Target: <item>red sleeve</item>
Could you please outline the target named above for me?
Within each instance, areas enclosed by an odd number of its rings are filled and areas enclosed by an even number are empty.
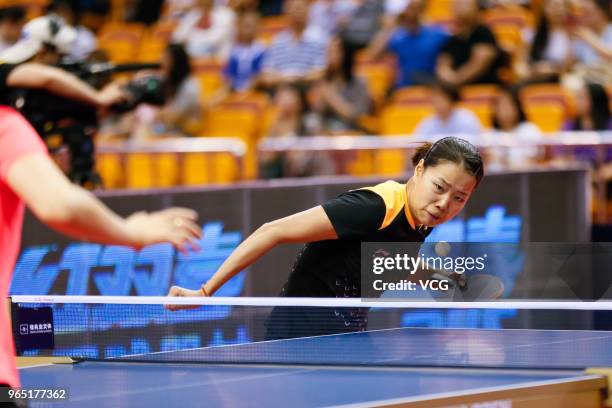
[[[5,181],[9,171],[13,164],[19,159],[29,154],[36,153],[48,154],[46,147],[40,137],[30,124],[16,111],[11,108],[5,107],[0,107],[0,181]]]

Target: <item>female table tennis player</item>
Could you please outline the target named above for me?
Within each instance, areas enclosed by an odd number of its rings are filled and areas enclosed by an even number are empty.
[[[454,137],[446,137],[432,144],[425,144],[419,148],[412,159],[415,169],[413,176],[404,184],[390,181],[374,186],[351,191],[312,209],[264,224],[250,236],[233,252],[209,281],[203,284],[198,291],[175,286],[170,289],[169,296],[211,296],[228,280],[240,271],[246,268],[278,244],[302,242],[307,243],[299,254],[289,277],[281,292],[281,296],[294,297],[360,297],[360,242],[423,242],[434,227],[451,219],[461,211],[483,177],[483,163],[478,150],[467,141]],[[330,310],[331,316],[322,322],[320,310],[280,307],[273,310],[267,323],[267,339],[327,334],[348,331],[364,330],[367,322],[365,309]],[[184,308],[182,306],[170,305],[171,310]]]
[[[47,150],[39,135],[19,113],[8,107],[0,107],[0,299],[7,298],[13,270],[19,247],[25,203],[41,221],[62,233],[81,239],[103,243],[140,247],[159,242],[170,242],[180,248],[194,243],[194,239],[200,236],[201,231],[195,223],[196,213],[189,209],[173,208],[153,213],[137,213],[125,219],[113,213],[91,194],[79,187],[71,184],[49,157]],[[19,387],[19,382],[15,362],[13,339],[6,307],[0,307],[0,387]]]

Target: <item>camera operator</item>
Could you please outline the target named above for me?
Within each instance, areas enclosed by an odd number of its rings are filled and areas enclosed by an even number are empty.
[[[0,54],[0,87],[13,88],[33,88],[44,89],[53,93],[67,98],[81,101],[97,107],[108,107],[123,100],[124,96],[118,84],[111,84],[100,92],[75,76],[61,69],[52,66],[61,63],[62,57],[70,48],[77,35],[73,28],[64,24],[61,19],[52,17],[39,17],[29,22],[24,28],[24,38]],[[0,98],[4,99],[7,92],[3,92]],[[3,105],[5,100],[0,100]]]
[[[76,36],[75,29],[64,24],[62,19],[51,16],[43,16],[30,21],[24,28],[24,37],[14,45],[0,54],[0,105],[9,105],[20,111],[44,139],[51,153],[58,153],[67,147],[70,152],[70,177],[73,181],[92,187],[100,183],[94,171],[93,149],[93,137],[97,128],[97,108],[107,108],[126,99],[122,87],[114,82],[101,90],[97,90],[74,75],[53,66],[60,63],[63,55],[69,50]]]

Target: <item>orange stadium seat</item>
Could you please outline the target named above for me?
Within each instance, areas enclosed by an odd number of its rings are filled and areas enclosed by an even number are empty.
[[[236,137],[242,139],[247,145],[247,153],[244,159],[244,166],[245,172],[244,177],[249,178],[254,178],[257,172],[256,155],[256,145],[258,137],[260,133],[261,119],[262,114],[251,107],[247,107],[239,108],[235,106],[232,107],[223,105],[212,109],[205,114],[202,136],[231,137]],[[228,163],[227,159],[217,159],[219,163]]]
[[[462,100],[468,102],[485,102],[494,103],[498,96],[500,91],[498,85],[477,84],[479,85],[467,85],[461,88],[460,95]]]
[[[558,84],[537,84],[528,86],[522,89],[520,93],[520,97],[529,120],[539,126],[543,132],[553,132],[561,130],[565,121],[571,118],[574,113],[574,105],[572,96]]]
[[[111,60],[118,63],[134,61],[138,56],[138,48],[144,33],[144,26],[140,24],[130,23],[108,23],[103,26],[98,37],[99,47],[107,52]]]
[[[470,110],[478,117],[481,123],[484,128],[490,128],[492,125],[492,119],[493,107],[496,99],[499,94],[499,88],[495,85],[469,85],[464,87],[460,90],[461,100],[460,106]]]
[[[424,20],[428,23],[439,25],[441,25],[447,28],[451,26],[454,19],[452,6],[453,4],[453,0],[430,0],[426,2],[426,7],[424,15]]]
[[[398,89],[393,93],[392,98],[393,103],[406,104],[428,104],[430,100],[430,88],[426,86],[411,86]]]
[[[356,68],[356,74],[366,82],[370,95],[375,103],[378,104],[382,103],[386,97],[394,81],[394,68],[388,62],[358,62]]]
[[[172,34],[176,25],[174,22],[161,22],[156,24],[146,31],[143,37],[138,50],[138,60],[144,62],[156,62],[160,60],[164,50],[171,40]]]
[[[484,14],[484,21],[491,29],[495,35],[497,40],[501,47],[513,55],[524,46],[523,37],[523,33],[525,29],[533,28],[534,24],[534,17],[531,11],[518,6],[514,7],[497,7],[487,10]]]
[[[270,16],[262,18],[259,25],[259,31],[258,29],[257,39],[265,44],[270,44],[273,40],[276,35],[289,27],[289,22],[287,17],[283,15],[278,16]]]
[[[192,67],[194,75],[198,78],[200,85],[200,95],[203,100],[216,92],[222,85],[223,81],[223,76],[222,72],[223,68],[223,63],[217,60],[209,58],[196,58],[192,60]]]
[[[103,181],[104,188],[111,189],[123,187],[124,183],[124,178],[123,169],[119,155],[115,154],[100,154],[96,156],[96,167]]]
[[[126,162],[126,187],[135,189],[140,188],[150,188],[154,186],[154,176],[153,159],[152,155],[144,153],[132,153],[127,155]]]
[[[420,121],[432,113],[433,110],[428,101],[427,103],[409,104],[392,104],[385,107],[382,112],[381,117],[381,134],[386,135],[408,135],[413,133]]]
[[[424,103],[413,103],[392,104],[385,107],[382,112],[381,117],[381,134],[386,135],[401,135],[405,136],[413,133],[420,121],[432,113],[432,108],[429,102]],[[396,175],[405,171],[407,166],[406,155],[404,151],[394,150],[386,150],[377,153],[375,156],[373,166],[377,174],[388,175]]]
[[[155,187],[171,187],[179,184],[179,160],[176,154],[172,153],[162,153],[155,156]]]

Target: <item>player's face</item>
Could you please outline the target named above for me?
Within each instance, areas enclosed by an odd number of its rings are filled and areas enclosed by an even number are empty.
[[[456,216],[464,207],[476,186],[477,182],[474,176],[465,171],[464,166],[447,161],[441,162],[435,166],[424,168],[422,160],[415,170],[415,182],[409,198],[412,214],[417,224],[423,224],[431,227],[442,224]]]

